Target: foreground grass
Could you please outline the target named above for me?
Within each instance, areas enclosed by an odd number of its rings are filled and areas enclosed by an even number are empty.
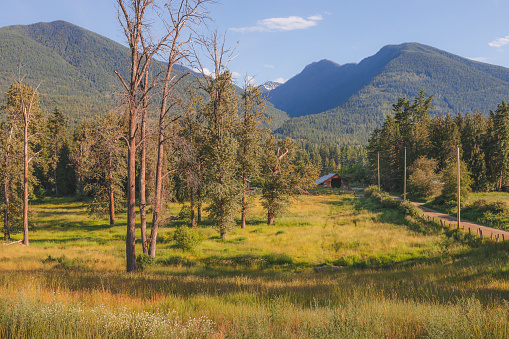
[[[384,209],[367,199],[328,195],[302,197],[275,226],[265,226],[262,211],[256,200],[253,204],[251,223],[246,230],[235,230],[226,242],[217,239],[217,232],[208,226],[199,230],[207,237],[193,252],[181,252],[171,241],[158,245],[158,263],[141,273],[124,274],[124,226],[110,227],[103,222],[88,219],[80,205],[65,201],[52,201],[38,206],[39,229],[32,234],[30,247],[4,246],[0,255],[0,337],[84,337],[104,337],[239,338],[424,337],[501,338],[509,336],[509,311],[507,301],[509,294],[509,254],[507,244],[483,243],[474,247],[451,240],[390,209]],[[345,265],[341,270],[314,271],[315,265]],[[73,211],[52,216],[48,209],[67,210]],[[60,258],[65,255],[66,259],[51,261],[47,257]],[[173,214],[179,206],[170,206]],[[174,232],[170,226],[163,233]]]

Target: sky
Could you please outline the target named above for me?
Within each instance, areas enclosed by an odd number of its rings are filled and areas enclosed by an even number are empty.
[[[209,5],[208,9],[213,20],[208,26],[225,36],[226,47],[235,48],[235,57],[227,66],[237,78],[239,84],[247,77],[258,85],[268,81],[286,81],[303,70],[306,65],[325,59],[341,64],[356,63],[374,54],[386,45],[408,42],[419,42],[464,57],[509,68],[509,25],[506,20],[509,9],[509,0],[431,0],[426,1],[404,0],[217,0],[216,4]],[[116,0],[17,0],[3,1],[0,16],[0,27],[12,25],[64,20],[102,35],[125,45],[125,38],[117,19]]]

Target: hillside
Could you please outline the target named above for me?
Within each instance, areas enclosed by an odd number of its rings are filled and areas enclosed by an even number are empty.
[[[95,33],[63,21],[56,21],[49,23],[40,23],[24,26],[19,25],[0,28],[0,57],[2,64],[0,71],[0,92],[5,93],[17,75],[19,63],[23,65],[22,73],[27,75],[25,82],[33,86],[40,83],[41,103],[43,109],[48,113],[56,106],[69,117],[69,123],[73,125],[102,114],[119,105],[120,82],[113,71],[117,71],[125,77],[129,74],[129,50],[120,44]],[[276,128],[289,118],[285,113],[268,104],[267,114],[274,117],[271,127]],[[189,86],[192,80],[190,77],[181,87]],[[186,92],[180,87],[180,93]],[[164,66],[160,63],[157,67]],[[1,97],[1,101],[6,99]]]
[[[398,97],[414,98],[422,89],[429,95],[435,93],[433,113],[450,111],[454,113],[479,111],[488,114],[497,104],[509,97],[509,69],[470,60],[427,46],[415,43],[385,46],[378,53],[355,64],[338,65],[330,61],[325,60],[309,65],[299,74],[271,92],[271,101],[276,107],[286,111],[292,117],[297,117],[286,122],[277,132],[282,134],[314,141],[337,142],[365,142],[371,131],[382,123],[386,114],[389,114]]]

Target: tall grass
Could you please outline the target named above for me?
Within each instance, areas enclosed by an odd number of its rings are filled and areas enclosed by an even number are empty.
[[[218,239],[216,230],[209,227],[198,228],[205,239],[190,251],[183,251],[173,242],[174,227],[164,228],[155,263],[140,273],[124,274],[124,225],[111,227],[101,220],[89,220],[83,208],[70,202],[47,203],[36,207],[40,217],[37,231],[31,234],[32,244],[28,247],[2,246],[0,254],[0,338],[230,338],[406,338],[410,337],[459,338],[509,338],[509,263],[509,244],[501,243],[460,241],[445,236],[429,225],[371,200],[349,196],[304,196],[273,226],[263,225],[264,215],[258,201],[254,202],[247,230],[239,229],[230,234],[227,242]],[[58,215],[51,222],[51,208],[65,210],[68,203],[72,212]],[[316,265],[328,265],[329,270],[315,271]],[[176,211],[180,206],[169,206]]]

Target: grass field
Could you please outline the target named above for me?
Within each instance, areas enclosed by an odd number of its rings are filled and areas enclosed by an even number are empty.
[[[423,337],[500,338],[509,337],[509,245],[487,241],[471,243],[447,237],[438,230],[393,209],[386,209],[371,200],[350,195],[308,195],[296,200],[285,215],[277,219],[274,226],[265,226],[265,216],[257,200],[253,204],[247,230],[237,229],[224,241],[219,239],[217,231],[209,225],[197,229],[205,239],[190,252],[177,248],[172,236],[175,224],[161,229],[156,261],[139,273],[125,274],[125,219],[119,215],[118,226],[109,227],[106,220],[90,219],[81,203],[62,198],[50,199],[34,204],[36,228],[30,235],[30,246],[11,245],[0,247],[0,338],[162,338],[370,338]],[[170,214],[177,215],[180,205],[169,205]]]

